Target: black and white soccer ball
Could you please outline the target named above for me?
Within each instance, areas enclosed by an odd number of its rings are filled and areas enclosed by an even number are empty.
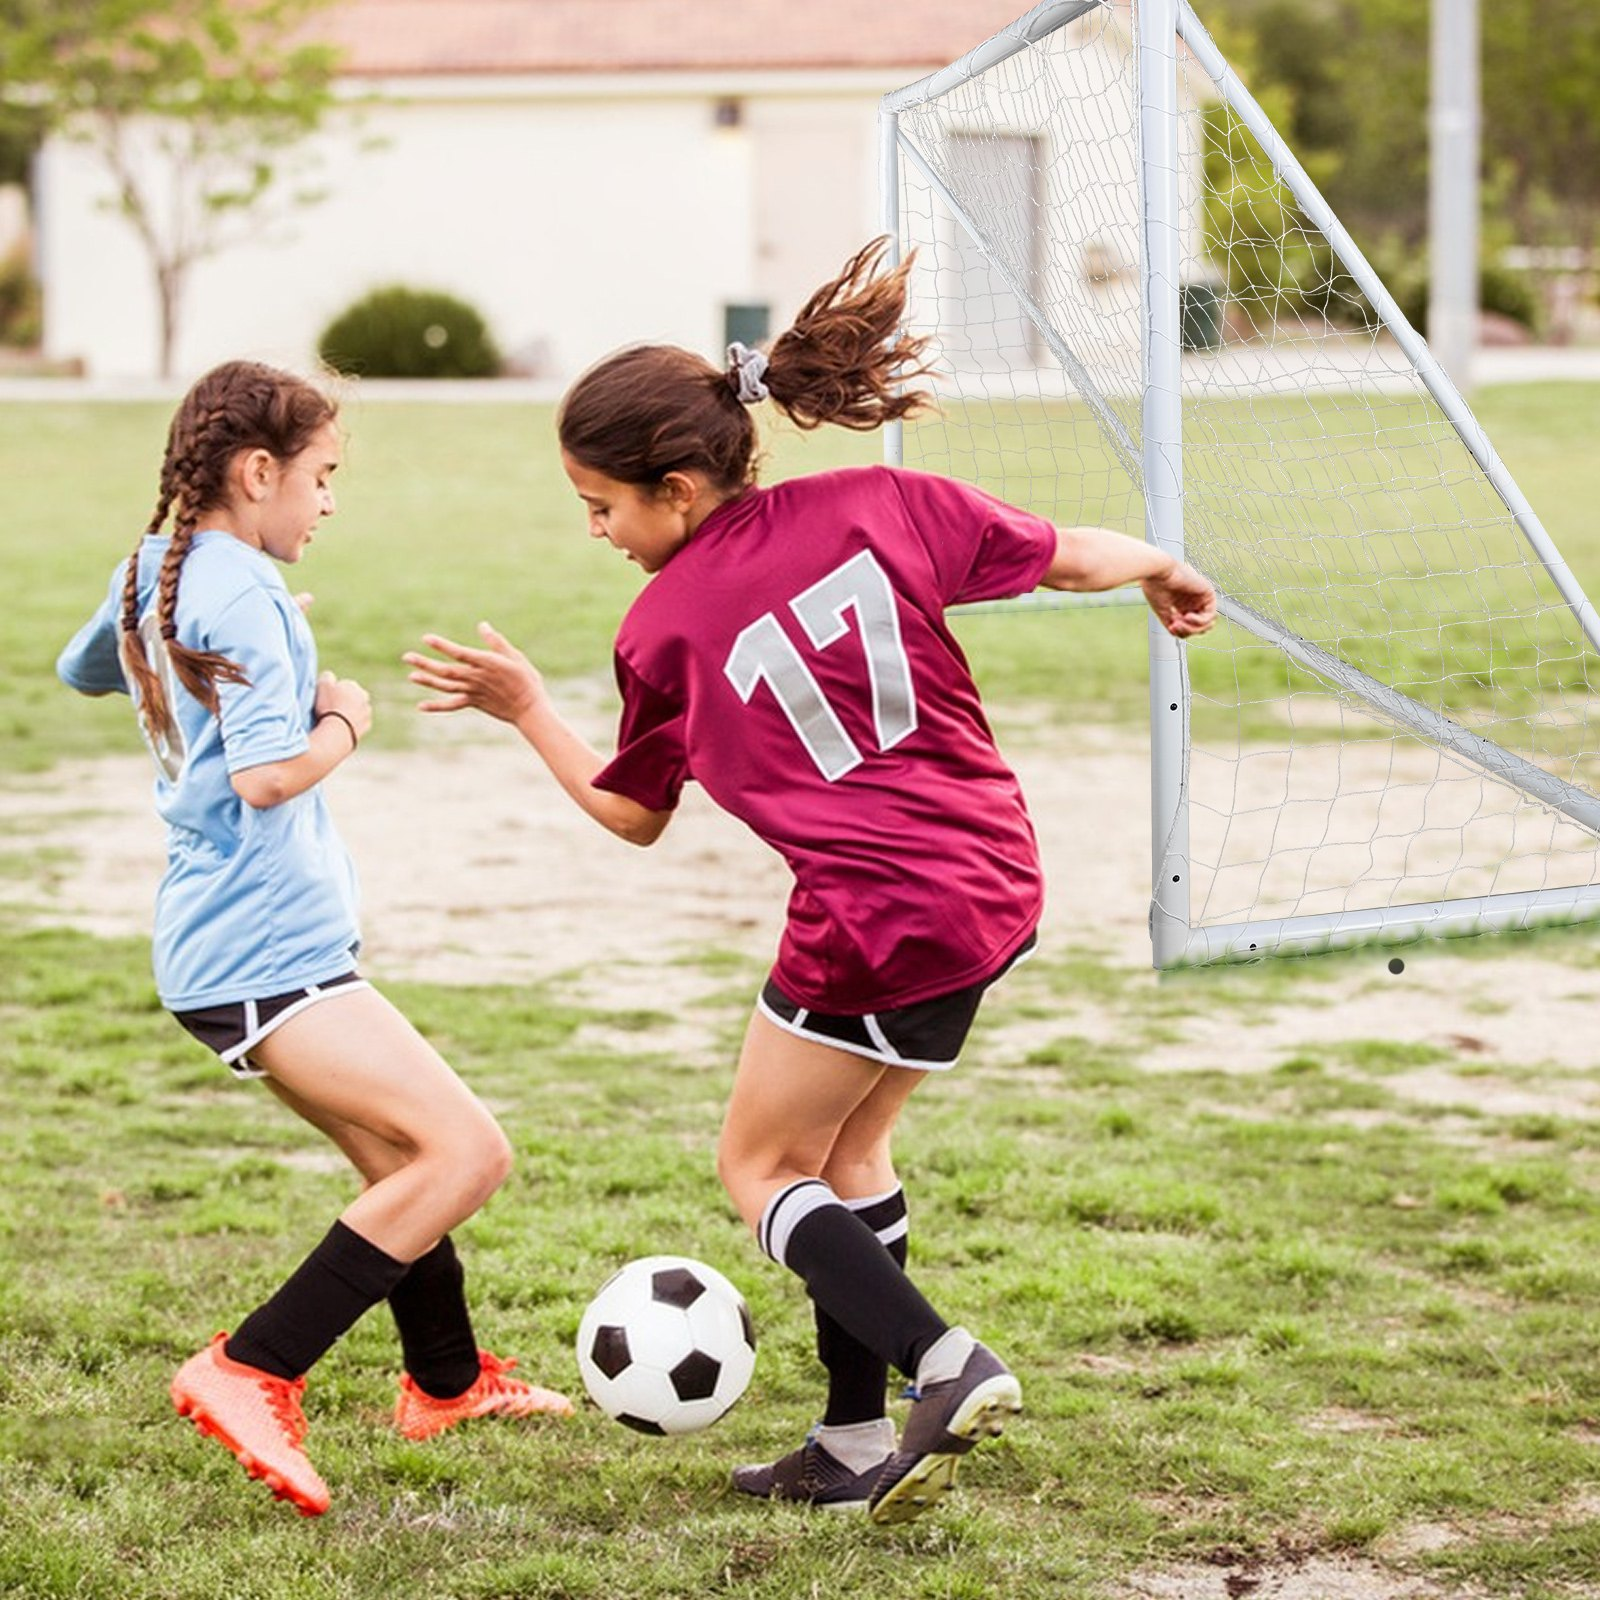
[[[580,1320],[576,1350],[581,1377],[590,1396],[605,1414],[640,1432],[658,1435],[691,1433],[720,1419],[745,1391],[753,1371],[756,1338],[743,1296],[720,1272],[692,1258],[664,1255],[637,1259],[625,1265],[602,1285]]]

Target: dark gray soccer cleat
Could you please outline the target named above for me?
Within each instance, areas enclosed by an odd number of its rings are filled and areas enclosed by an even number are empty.
[[[801,1447],[772,1463],[738,1466],[732,1471],[733,1488],[753,1496],[833,1510],[854,1510],[865,1506],[875,1482],[888,1460],[893,1459],[892,1452],[862,1472],[857,1472],[834,1457],[812,1433]]]
[[[983,1439],[1000,1435],[1008,1419],[1022,1411],[1020,1384],[1000,1360],[981,1343],[975,1343],[958,1376],[921,1387],[909,1415],[899,1449],[882,1468],[869,1496],[869,1514],[874,1523],[887,1524],[913,1521],[954,1485],[959,1459]]]

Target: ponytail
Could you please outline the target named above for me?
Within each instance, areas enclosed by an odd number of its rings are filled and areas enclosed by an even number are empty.
[[[897,385],[930,372],[923,359],[927,340],[902,329],[911,256],[887,273],[880,272],[889,241],[879,237],[852,256],[838,276],[815,292],[771,348],[763,381],[773,400],[801,429],[811,430],[829,422],[857,431],[870,431],[930,406],[932,397],[925,389],[896,389]]]
[[[557,422],[560,447],[583,465],[621,482],[654,488],[672,471],[700,471],[722,492],[735,493],[754,480],[758,440],[748,405],[768,396],[798,427],[809,431],[829,422],[867,432],[931,406],[928,390],[898,387],[931,371],[924,361],[926,340],[902,329],[911,259],[881,273],[888,240],[880,237],[857,252],[836,277],[816,291],[767,353],[732,345],[725,370],[675,345],[632,346],[603,360],[578,379],[562,402]]]

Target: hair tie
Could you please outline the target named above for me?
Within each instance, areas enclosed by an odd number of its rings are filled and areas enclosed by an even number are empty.
[[[770,363],[767,354],[736,341],[727,347],[726,357],[728,362],[727,377],[741,403],[751,405],[769,398],[771,392],[763,379]]]
[[[160,629],[161,637],[165,640],[170,641],[176,639],[178,631],[177,626],[171,622],[161,624]]]

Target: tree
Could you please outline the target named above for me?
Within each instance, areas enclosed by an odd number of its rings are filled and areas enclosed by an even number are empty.
[[[64,136],[87,143],[112,177],[115,206],[138,234],[154,274],[159,308],[159,369],[170,376],[188,279],[196,263],[229,247],[281,210],[319,198],[303,181],[309,169],[305,143],[334,105],[337,53],[297,31],[326,0],[0,0],[0,24],[7,34],[0,56],[0,88],[7,100],[44,117]]]
[[[1204,14],[1218,13],[1253,36],[1260,72],[1251,85],[1280,84],[1290,89],[1295,117],[1285,132],[1303,158],[1309,151],[1330,158],[1323,188],[1337,212],[1355,227],[1396,233],[1416,245],[1426,239],[1429,88],[1429,6],[1422,0],[1209,0]],[[1486,0],[1482,7],[1482,133],[1487,197],[1510,218],[1519,241],[1594,245],[1600,229],[1600,8],[1590,0]]]
[[[33,32],[39,21],[41,0],[0,0],[0,184],[27,182],[30,161],[48,121],[36,98],[16,93],[15,77],[17,57],[33,46]]]

